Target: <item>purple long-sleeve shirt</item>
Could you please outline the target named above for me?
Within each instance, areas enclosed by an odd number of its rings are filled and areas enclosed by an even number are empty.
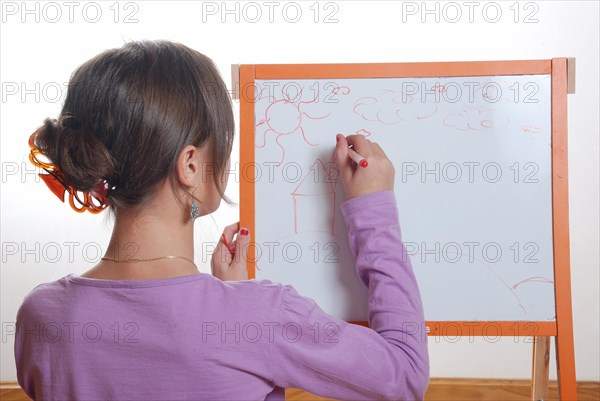
[[[27,295],[17,315],[15,345],[18,382],[32,399],[73,400],[284,400],[284,387],[302,388],[318,395],[344,400],[385,399],[422,399],[429,380],[428,354],[421,299],[411,265],[401,240],[394,192],[378,192],[350,200],[341,205],[359,278],[369,289],[369,328],[348,323],[323,312],[311,298],[303,297],[291,286],[260,279],[226,283],[205,273],[155,280],[109,280],[86,278],[71,274],[56,281],[39,285]]]

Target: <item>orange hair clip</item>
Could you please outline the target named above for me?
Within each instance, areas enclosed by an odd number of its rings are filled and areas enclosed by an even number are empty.
[[[40,130],[38,130],[31,135],[29,139],[30,152],[29,159],[33,165],[44,170],[47,174],[40,173],[38,174],[46,184],[51,191],[64,203],[64,193],[69,191],[69,203],[73,210],[79,213],[85,212],[86,210],[93,214],[97,214],[101,212],[109,206],[108,196],[109,186],[106,180],[101,180],[92,191],[83,193],[76,190],[71,186],[65,184],[64,177],[57,166],[53,163],[41,161],[38,156],[43,154],[35,143]],[[79,197],[81,193],[83,200]]]

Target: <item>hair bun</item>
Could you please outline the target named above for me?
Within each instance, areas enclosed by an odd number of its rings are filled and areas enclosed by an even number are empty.
[[[115,167],[115,162],[107,148],[95,134],[82,125],[76,117],[69,115],[61,115],[58,120],[47,118],[42,126],[36,143],[41,152],[55,164],[63,175],[66,184],[72,186],[76,191],[89,192],[97,185],[98,181],[111,176]]]
[[[61,117],[60,122],[62,127],[67,128],[74,129],[72,130],[77,130],[81,128],[81,124],[78,119],[77,120],[74,116],[68,115],[66,115]]]

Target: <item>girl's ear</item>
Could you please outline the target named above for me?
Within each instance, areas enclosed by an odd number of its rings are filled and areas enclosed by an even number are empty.
[[[193,188],[197,186],[201,179],[200,175],[202,174],[201,164],[202,162],[200,149],[192,145],[187,145],[182,150],[177,160],[177,176],[180,183],[185,186]]]

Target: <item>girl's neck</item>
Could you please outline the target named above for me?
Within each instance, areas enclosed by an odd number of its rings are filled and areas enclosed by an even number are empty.
[[[83,274],[82,277],[129,280],[138,279],[158,279],[199,273],[196,265],[185,259],[194,260],[193,223],[180,207],[172,205],[169,207],[155,207],[149,206],[138,211],[128,210],[117,212],[112,235],[104,257],[115,260],[102,260],[90,270]],[[143,260],[159,258],[167,256],[177,256],[177,259],[159,259],[150,261],[130,262],[122,262],[123,260],[134,259]]]

